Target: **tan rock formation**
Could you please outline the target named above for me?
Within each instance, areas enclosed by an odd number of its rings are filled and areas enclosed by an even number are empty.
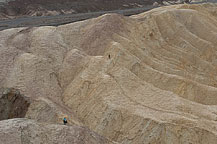
[[[34,100],[27,112],[26,117],[41,121],[46,120],[53,123],[59,123],[63,115],[69,116],[72,124],[78,124],[83,125],[111,140],[125,144],[130,143],[134,144],[147,143],[192,143],[199,144],[207,143],[214,144],[217,140],[217,71],[216,67],[217,53],[217,5],[213,4],[191,5],[181,5],[157,8],[145,13],[129,17],[113,14],[108,14],[97,18],[56,27],[20,28],[0,31],[0,87],[12,87],[18,89],[26,96]]]
[[[38,144],[42,143],[45,144],[52,144],[56,143],[73,144],[107,144],[111,143],[111,142],[86,128],[75,126],[68,126],[51,124],[43,123],[39,123],[32,120],[22,119],[11,119],[13,120],[8,120],[0,121],[0,143],[5,144],[31,144],[29,143]]]

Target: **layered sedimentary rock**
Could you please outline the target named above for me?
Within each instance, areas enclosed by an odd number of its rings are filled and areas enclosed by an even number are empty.
[[[107,14],[97,18],[56,27],[21,28],[5,30],[0,32],[0,87],[12,87],[17,89],[24,95],[32,99],[34,103],[30,105],[25,117],[41,121],[46,120],[53,116],[46,115],[52,111],[54,117],[46,122],[60,123],[63,116],[68,116],[71,124],[82,125],[113,141],[120,143],[202,143],[216,143],[217,139],[217,66],[217,6],[213,4],[203,4],[201,5],[181,5],[157,8],[145,13],[129,17],[113,14]]]

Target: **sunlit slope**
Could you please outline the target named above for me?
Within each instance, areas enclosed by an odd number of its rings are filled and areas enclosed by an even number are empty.
[[[192,6],[192,9],[185,5],[176,7],[167,7],[154,10],[150,12],[128,18],[115,15],[108,15],[92,20],[91,24],[81,30],[85,37],[80,37],[77,47],[88,54],[97,56],[90,58],[89,64],[85,65],[82,72],[68,85],[64,93],[64,102],[76,112],[81,120],[87,125],[96,131],[116,141],[126,143],[130,142],[135,143],[141,143],[145,141],[152,143],[186,142],[199,143],[208,142],[213,144],[216,139],[216,104],[217,100],[216,93],[216,66],[215,68],[217,33],[217,24],[215,12],[216,7],[210,5],[196,6]],[[196,7],[201,7],[201,12],[193,9],[199,9]],[[108,55],[112,55],[110,60]]]
[[[40,109],[40,114],[36,109],[42,105],[40,100],[48,103],[61,114],[57,115],[56,122],[60,122],[59,117],[66,114],[77,123],[81,124],[110,139],[122,143],[213,143],[217,142],[217,52],[217,6],[213,4],[204,4],[202,5],[181,5],[158,8],[148,12],[129,17],[113,14],[108,14],[97,18],[56,27],[23,28],[0,31],[0,87],[12,87],[18,89],[27,96],[38,101],[27,111],[28,118],[37,119],[45,109]]]

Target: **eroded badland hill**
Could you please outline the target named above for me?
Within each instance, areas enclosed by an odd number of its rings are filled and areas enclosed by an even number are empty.
[[[190,144],[215,144],[217,140],[217,4],[189,5],[185,4],[158,8],[141,14],[128,17],[116,14],[108,14],[92,19],[55,27],[48,26],[31,28],[17,28],[0,31],[0,85],[1,89],[0,104],[7,106],[0,107],[0,125],[0,143],[8,144],[14,143],[18,144],[37,143],[97,143],[152,144],[156,143],[169,144]],[[62,118],[66,116],[69,122],[67,126],[62,125]],[[17,118],[8,120],[8,118]]]

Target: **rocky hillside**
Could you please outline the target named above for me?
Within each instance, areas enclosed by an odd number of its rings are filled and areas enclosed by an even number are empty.
[[[92,19],[55,27],[50,26],[29,28],[17,28],[0,31],[0,87],[5,89],[12,88],[18,90],[20,94],[30,101],[23,117],[34,120],[21,119],[18,123],[27,125],[30,123],[29,129],[37,127],[38,131],[43,133],[51,130],[47,137],[49,142],[51,138],[56,138],[54,127],[58,127],[61,133],[65,132],[70,141],[74,138],[74,133],[66,132],[62,129],[71,129],[71,127],[61,126],[63,117],[67,117],[72,128],[76,125],[85,127],[112,141],[125,144],[160,143],[165,144],[170,143],[215,144],[217,140],[217,65],[217,4],[189,5],[185,4],[158,8],[138,15],[127,17],[116,14],[108,14]],[[16,127],[9,123],[17,124],[17,119],[0,121],[0,131],[16,131]],[[32,131],[27,129],[29,135],[37,135]],[[19,137],[12,132],[8,132],[7,135]],[[98,138],[93,143],[104,143]],[[38,137],[38,141],[43,142],[43,137]],[[89,137],[89,130],[83,129]],[[0,137],[4,140],[4,132]]]
[[[23,16],[42,16],[53,15],[68,14],[85,13],[90,12],[107,11],[123,9],[136,8],[145,7],[143,6],[152,5],[156,2],[160,4],[161,3],[162,4],[161,0],[9,0],[7,1],[2,1],[2,3],[0,3],[0,18],[13,18]]]
[[[39,123],[32,120],[24,119],[12,119],[14,120],[0,121],[0,139],[2,144],[38,144],[40,143],[47,144],[61,143],[66,144],[113,144],[110,142],[101,136],[100,136],[86,128],[82,127],[74,126],[67,126],[51,124],[43,123]]]

